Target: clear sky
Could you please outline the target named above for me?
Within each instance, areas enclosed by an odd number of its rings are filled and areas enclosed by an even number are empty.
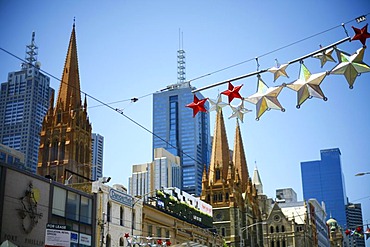
[[[359,16],[370,13],[370,2],[366,0],[344,1],[222,1],[218,0],[186,1],[26,1],[0,0],[0,47],[20,57],[25,58],[25,46],[30,43],[32,30],[36,32],[36,43],[40,49],[38,57],[43,69],[57,78],[61,77],[74,17],[76,18],[76,29],[81,85],[81,90],[106,103],[120,101],[110,106],[123,110],[124,114],[146,128],[152,130],[152,98],[151,94],[177,81],[177,51],[179,47],[179,28],[183,34],[183,48],[186,52],[186,76],[188,80],[205,76],[190,83],[197,88],[256,71],[257,65],[254,58],[259,57],[260,70],[275,66],[275,58],[282,64],[312,52],[346,37],[346,33],[340,25],[344,23],[350,37],[354,35],[351,25],[361,28],[370,20],[358,24],[354,19]],[[322,82],[321,87],[328,101],[315,98],[307,100],[300,109],[296,109],[297,93],[287,88],[283,89],[278,99],[286,111],[271,110],[265,113],[259,121],[255,120],[256,109],[253,104],[246,103],[245,107],[254,111],[245,115],[241,127],[250,176],[257,163],[266,195],[275,197],[275,189],[291,187],[297,192],[299,200],[303,200],[300,169],[300,161],[320,160],[320,149],[339,148],[342,154],[342,164],[349,201],[362,203],[365,223],[370,223],[370,175],[359,177],[353,176],[359,172],[370,171],[370,115],[369,111],[370,73],[364,73],[355,80],[354,89],[350,90],[343,75],[330,75]],[[127,186],[132,164],[151,162],[152,148],[152,135],[125,117],[88,97],[88,111],[94,132],[104,136],[104,175],[112,177],[111,184],[118,183]],[[8,72],[18,70],[22,62],[0,50],[0,81],[6,81]],[[261,73],[262,78],[269,87],[297,80],[299,73],[299,62],[291,65],[286,70],[290,78],[281,77],[274,83],[272,73]],[[233,82],[234,86],[244,84],[240,92],[245,98],[256,92],[257,76]],[[309,58],[303,61],[312,74],[330,70],[337,64],[329,61],[321,68],[319,59]],[[230,147],[232,147],[236,120],[227,118],[232,112],[225,107],[224,113]],[[341,43],[338,48],[351,54],[362,46],[359,41]],[[227,84],[202,91],[203,96],[213,99],[227,88]],[[57,91],[61,82],[51,79],[51,86]],[[370,64],[370,51],[365,50],[364,62]],[[211,134],[214,126],[215,112],[211,112]],[[141,98],[135,103],[129,102],[132,97]]]

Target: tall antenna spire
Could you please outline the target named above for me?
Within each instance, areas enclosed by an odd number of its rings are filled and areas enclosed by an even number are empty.
[[[25,60],[29,63],[24,63],[22,64],[22,68],[28,68],[34,66],[35,66],[35,62],[37,61],[38,48],[35,43],[35,31],[33,31],[32,34],[31,44],[26,46],[26,55]]]
[[[177,68],[178,80],[178,84],[181,84],[185,82],[186,78],[185,65],[186,67],[185,56],[185,52],[183,49],[183,34],[179,28],[179,49],[177,52],[177,64],[178,64]]]

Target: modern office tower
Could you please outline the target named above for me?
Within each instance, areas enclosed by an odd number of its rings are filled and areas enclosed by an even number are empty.
[[[185,106],[193,101],[194,95],[192,92],[193,89],[187,81],[183,83],[175,84],[167,87],[167,90],[155,93],[153,97],[153,149],[158,148],[164,148],[175,156],[179,156],[181,160],[183,179],[182,189],[190,194],[196,195],[200,195],[202,184],[202,174],[204,164],[208,167],[210,159],[210,137],[209,114],[200,111],[193,119],[193,114],[191,109]],[[204,98],[200,93],[196,96],[201,99]]]
[[[92,170],[91,172],[92,176],[91,178],[94,182],[103,176],[103,155],[104,141],[104,137],[96,133],[92,133],[92,145],[91,143],[92,151],[92,156],[91,160]]]
[[[181,188],[181,181],[182,177],[181,172],[180,157],[172,155],[171,153],[162,148],[158,148],[154,150],[154,160],[150,163],[141,164],[137,165],[133,165],[132,171],[132,175],[129,179],[129,194],[134,196],[147,194],[154,190],[163,188],[172,187]]]
[[[35,173],[38,159],[38,152],[40,141],[40,132],[43,118],[47,112],[50,98],[54,91],[50,86],[50,78],[39,71],[41,64],[37,60],[38,48],[35,44],[35,34],[33,31],[32,36],[31,44],[26,46],[26,62],[21,65],[21,70],[8,73],[8,81],[1,84],[0,93],[0,143],[19,151],[25,155],[25,160],[24,169]]]
[[[0,144],[0,163],[1,163],[14,166],[18,168],[23,169],[24,167],[24,154],[21,152],[9,147],[2,144]]]
[[[349,229],[354,230],[358,227],[362,227],[363,231],[365,231],[363,224],[362,212],[362,208],[360,203],[350,203],[346,206],[346,210],[347,224],[346,229]],[[352,247],[365,247],[365,241],[363,235],[362,237],[356,234],[355,234],[349,237],[349,246]]]
[[[71,34],[57,100],[54,108],[54,97],[51,98],[50,106],[43,122],[40,136],[40,141],[39,158],[37,170],[38,174],[49,177],[58,182],[63,183],[79,183],[86,182],[91,180],[91,137],[92,129],[87,112],[87,102],[86,95],[82,105],[81,97],[77,50],[75,28],[75,23],[73,27]]]
[[[321,150],[321,160],[301,162],[301,171],[303,190],[303,195],[304,199],[311,198],[315,198],[320,202],[324,202],[326,206],[326,212],[334,218],[343,229],[346,225],[346,206],[347,199],[345,187],[344,178],[342,171],[341,158],[341,153],[339,148]]]
[[[282,189],[277,189],[276,192],[276,200],[279,202],[288,202],[286,203],[293,202],[297,202],[297,195],[295,191],[291,188],[286,188]]]

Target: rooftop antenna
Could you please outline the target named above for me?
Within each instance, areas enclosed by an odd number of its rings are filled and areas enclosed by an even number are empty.
[[[177,52],[177,66],[178,84],[181,84],[185,82],[186,78],[185,65],[186,67],[185,56],[185,52],[183,49],[183,34],[181,31],[181,29],[179,29],[179,49]]]
[[[37,60],[38,48],[35,43],[35,31],[33,31],[32,34],[31,44],[26,46],[26,55],[25,60],[29,63],[22,63],[22,68],[24,69],[29,68],[35,66],[37,67],[38,63],[34,64]]]

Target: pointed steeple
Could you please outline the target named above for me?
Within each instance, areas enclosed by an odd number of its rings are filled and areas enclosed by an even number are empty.
[[[216,121],[213,139],[212,150],[209,172],[209,181],[216,181],[216,169],[220,168],[220,173],[223,179],[227,178],[228,169],[230,161],[229,154],[229,148],[228,143],[223,116],[222,110],[218,110],[216,117]]]
[[[257,190],[257,194],[263,194],[263,187],[260,176],[258,171],[257,164],[254,169],[252,181],[253,185],[255,185],[255,187]]]
[[[233,160],[234,166],[235,164],[235,169],[239,171],[240,180],[242,187],[241,186],[242,192],[246,190],[247,183],[249,176],[246,159],[240,129],[239,122],[237,121],[235,136],[234,145]]]
[[[81,107],[80,83],[78,63],[77,50],[75,28],[75,24],[73,24],[73,28],[71,33],[68,50],[66,58],[63,72],[62,79],[59,90],[57,102],[57,108],[62,107],[65,112],[68,108],[66,107],[71,107],[71,109],[77,109]]]

